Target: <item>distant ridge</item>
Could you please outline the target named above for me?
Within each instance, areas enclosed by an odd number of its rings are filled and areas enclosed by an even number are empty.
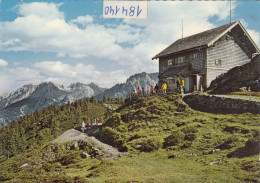
[[[14,92],[4,95],[0,97],[0,127],[9,123],[13,120],[17,119],[22,116],[51,105],[60,105],[69,101],[72,102],[78,99],[86,97],[91,97],[101,93],[105,91],[105,88],[102,88],[95,84],[91,83],[87,85],[82,83],[74,83],[67,87],[49,82],[43,82],[42,84],[36,85],[29,84],[24,86],[20,88]]]
[[[13,120],[15,120],[22,116],[51,105],[61,105],[68,102],[68,101],[72,102],[78,99],[86,97],[91,97],[95,96],[97,99],[102,100],[104,96],[114,98],[122,97],[126,97],[132,89],[142,88],[149,89],[150,85],[155,85],[158,81],[158,73],[154,73],[148,74],[144,72],[129,77],[125,83],[121,84],[117,84],[109,89],[102,88],[92,82],[89,84],[85,84],[78,82],[70,84],[68,87],[50,82],[44,82],[38,85],[29,84],[24,86],[13,92],[0,96],[0,127],[10,123]]]

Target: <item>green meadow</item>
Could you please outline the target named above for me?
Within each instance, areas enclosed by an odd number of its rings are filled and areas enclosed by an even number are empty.
[[[259,169],[260,165],[259,158],[259,125],[260,115],[247,113],[241,114],[214,114],[201,112],[190,109],[182,100],[180,95],[166,95],[162,96],[143,97],[117,102],[117,111],[107,110],[102,103],[85,99],[58,107],[52,106],[27,116],[0,130],[1,146],[0,182],[120,182],[259,182]],[[53,144],[49,142],[65,131],[79,126],[81,117],[91,118],[98,115],[102,119],[103,125],[102,130],[94,136],[99,140],[117,148],[123,152],[129,152],[129,156],[121,157],[117,159],[84,158],[80,155],[84,152],[89,152],[91,148],[83,147],[71,148],[73,141],[62,144]],[[39,119],[46,122],[39,127]],[[10,145],[1,141],[8,138]],[[26,168],[21,168],[25,163],[30,164]],[[6,159],[9,153],[10,158]],[[44,135],[39,135],[40,131]]]

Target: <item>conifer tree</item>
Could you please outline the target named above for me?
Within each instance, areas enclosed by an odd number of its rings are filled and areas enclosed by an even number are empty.
[[[107,103],[107,99],[105,95],[104,94],[103,101],[102,99],[103,103]]]

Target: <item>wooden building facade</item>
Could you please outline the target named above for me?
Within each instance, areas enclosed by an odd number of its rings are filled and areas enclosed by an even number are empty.
[[[207,88],[216,77],[226,72],[232,68],[250,62],[253,54],[255,53],[259,53],[259,49],[247,32],[240,22],[238,21],[225,25],[184,38],[178,40],[158,54],[152,59],[159,59],[159,84],[166,82],[168,85],[169,92],[175,92],[177,88],[176,80],[180,78],[184,78],[185,84],[184,88],[185,92],[191,92]]]

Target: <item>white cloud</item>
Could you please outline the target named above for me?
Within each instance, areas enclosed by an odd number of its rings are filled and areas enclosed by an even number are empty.
[[[44,77],[47,78],[61,78],[59,79],[66,78],[74,78],[76,82],[78,80],[76,79],[81,80],[80,78],[82,77],[86,78],[87,76],[90,80],[91,78],[93,79],[98,76],[100,76],[100,72],[98,71],[96,71],[95,67],[92,65],[86,65],[82,63],[79,63],[75,65],[71,65],[63,63],[60,61],[43,61],[45,62],[40,62],[33,65],[32,68],[33,69],[38,70],[39,74]]]
[[[93,82],[103,87],[111,87],[113,84],[125,82],[125,81],[128,76],[126,70],[122,70],[102,72],[98,71],[96,67],[90,64],[79,63],[75,64],[67,64],[60,61],[45,61],[24,67],[18,66],[14,68],[10,68],[6,67],[0,70],[0,95],[6,92],[10,92],[15,90],[20,87],[29,83],[38,84],[42,82],[49,81],[67,86],[73,83],[77,82],[88,83]]]
[[[258,46],[259,48],[260,46],[260,33],[254,30],[252,30],[248,29],[247,32],[248,32],[250,36]]]
[[[0,59],[0,67],[4,67],[8,65],[8,62],[2,59]]]
[[[0,26],[3,28],[0,32],[3,38],[1,44],[1,50],[14,51],[55,52],[59,57],[63,57],[67,55],[74,58],[82,58],[90,56],[101,58],[108,58],[108,59],[121,62],[122,60],[129,61],[133,60],[128,59],[129,51],[134,51],[138,48],[142,48],[143,52],[141,60],[151,59],[143,56],[151,56],[151,51],[156,47],[169,44],[181,36],[181,19],[184,19],[184,35],[186,36],[213,27],[212,23],[209,23],[208,18],[215,15],[223,19],[228,16],[223,9],[227,6],[228,2],[171,2],[149,2],[149,16],[147,20],[127,20],[123,23],[109,27],[99,24],[93,22],[93,17],[89,15],[80,16],[75,19],[70,21],[69,23],[65,21],[63,12],[59,11],[60,4],[38,2],[21,4],[17,7],[21,17],[16,18],[13,22],[2,22]],[[120,45],[122,43],[129,44],[130,50]],[[79,28],[76,24],[82,24],[85,28]],[[142,52],[142,50],[137,50],[137,52]]]
[[[13,90],[17,89],[17,86],[14,86],[12,82],[10,82],[10,78],[6,75],[5,74],[5,73],[1,71],[0,74],[0,96],[5,93],[10,92]]]
[[[80,16],[75,19],[74,19],[70,21],[71,23],[82,24],[80,25],[86,26],[88,24],[93,22],[93,17],[89,15],[84,15],[86,16]]]
[[[33,3],[33,10],[30,11],[29,4],[19,5],[22,16],[17,18],[11,22],[1,22],[0,27],[3,27],[0,31],[2,39],[0,46],[1,50],[12,51],[22,51],[45,52],[55,52],[58,56],[68,55],[74,58],[86,57],[89,55],[105,58],[115,59],[117,54],[123,50],[119,45],[115,44],[116,40],[114,36],[109,34],[105,27],[102,25],[91,23],[85,29],[81,29],[74,24],[70,24],[61,19],[62,15],[57,12],[58,5],[45,3]],[[50,11],[46,7],[50,5]],[[43,15],[45,10],[46,16]],[[52,11],[51,15],[47,14]],[[41,7],[44,7],[42,10]]]
[[[254,30],[249,29],[248,27],[248,23],[243,19],[240,20],[240,21],[244,27],[245,27],[250,36],[257,45],[259,48],[260,46],[260,32],[258,32]]]
[[[61,3],[57,4],[53,3],[37,2],[34,2],[30,3],[24,3],[18,6],[15,7],[18,8],[18,13],[21,15],[26,17],[27,16],[34,15],[39,17],[43,17],[47,19],[56,19],[56,18],[60,19],[64,19],[64,13],[59,11],[58,8],[63,4]]]
[[[91,15],[80,16],[70,21],[65,21],[65,14],[59,10],[60,4],[39,2],[29,3],[23,3],[16,7],[20,16],[13,21],[7,22],[0,22],[0,49],[4,51],[25,51],[54,53],[61,61],[46,61],[35,64],[27,68],[17,67],[12,70],[5,69],[5,73],[12,78],[14,85],[21,86],[21,83],[35,83],[43,81],[52,81],[58,83],[67,85],[77,81],[87,83],[92,81],[106,87],[110,87],[118,82],[124,82],[127,77],[138,72],[154,72],[158,71],[158,62],[150,59],[177,39],[181,38],[181,20],[184,20],[184,37],[215,27],[217,26],[208,20],[213,17],[218,20],[228,20],[229,16],[229,2],[223,1],[159,1],[148,1],[148,18],[143,20],[132,20],[128,19],[116,24],[108,25],[99,24]],[[259,44],[259,32],[252,30],[247,30],[253,39]],[[66,64],[62,62],[63,57],[68,57],[75,58],[74,64]],[[95,62],[95,57],[98,60],[105,60],[101,70]],[[91,64],[87,64],[82,61],[89,57],[94,58]],[[111,65],[113,66],[110,71],[100,72]],[[232,2],[233,13],[235,12],[236,2]],[[76,62],[81,59],[81,63]]]

